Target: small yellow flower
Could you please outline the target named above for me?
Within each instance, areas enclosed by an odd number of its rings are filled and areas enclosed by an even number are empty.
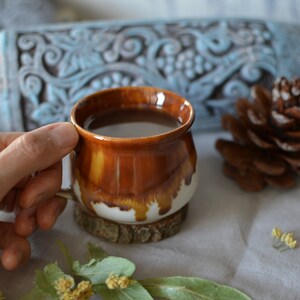
[[[58,294],[61,295],[68,291],[69,291],[75,286],[75,282],[72,276],[66,275],[59,278],[59,279],[55,281],[55,285],[54,286]]]
[[[91,282],[87,281],[82,281],[77,285],[76,289],[73,290],[72,295],[74,300],[86,300],[90,299],[90,298],[93,294],[92,286]]]
[[[136,282],[137,281],[129,279],[127,276],[120,276],[120,277],[116,275],[112,274],[110,274],[108,278],[107,278],[105,282],[108,288],[111,289],[116,289],[118,288],[123,289],[128,288],[128,286]]]
[[[281,229],[280,229],[276,227],[274,227],[272,231],[272,236],[278,238],[278,239],[282,236],[282,232]]]
[[[74,300],[73,296],[71,291],[66,291],[65,293],[59,296],[59,300]]]
[[[119,278],[118,283],[119,287],[122,289],[124,289],[128,287],[132,282],[132,280],[131,280],[127,277],[125,276],[123,276]]]
[[[59,296],[59,300],[88,300],[93,294],[92,286],[91,282],[87,281],[81,281],[76,287],[73,277],[69,276],[70,275],[65,275],[57,280],[55,283],[55,288]]]
[[[284,241],[286,243],[289,241],[294,239],[293,234],[292,232],[289,232],[285,233],[284,239],[281,241]]]
[[[297,244],[297,242],[294,238],[294,236],[293,232],[289,232],[283,233],[279,228],[275,227],[274,227],[272,231],[273,241],[273,247],[280,251],[280,252],[295,248]]]
[[[294,249],[296,247],[297,243],[298,242],[294,239],[293,234],[294,233],[288,233],[286,236],[284,241],[287,246],[292,249]]]
[[[292,249],[296,248],[297,244],[297,241],[296,240],[292,240],[286,243],[288,247]]]
[[[114,275],[115,274],[110,274],[108,278],[107,278],[105,282],[108,288],[110,289],[114,289],[118,288],[118,276]]]
[[[285,242],[286,236],[287,238],[288,233],[284,233],[281,235],[281,239],[280,237],[281,242]]]

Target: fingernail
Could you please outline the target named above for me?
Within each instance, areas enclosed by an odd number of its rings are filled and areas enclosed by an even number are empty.
[[[59,123],[54,126],[49,132],[49,137],[55,144],[57,146],[61,148],[65,148],[74,147],[76,144],[78,139],[78,135],[76,130],[74,126],[70,123],[65,122],[63,123]]]

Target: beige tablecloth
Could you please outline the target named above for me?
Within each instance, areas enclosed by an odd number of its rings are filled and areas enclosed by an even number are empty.
[[[3,290],[8,300],[18,298],[30,289],[35,269],[41,268],[48,262],[57,260],[61,264],[63,259],[55,240],[60,239],[71,249],[73,256],[84,260],[86,251],[86,243],[90,242],[97,243],[110,254],[127,258],[135,262],[137,267],[135,277],[140,279],[151,277],[179,275],[186,276],[197,276],[209,279],[238,288],[246,293],[254,299],[282,299],[287,300],[300,299],[300,249],[283,252],[279,252],[272,248],[271,230],[276,225],[287,231],[293,231],[300,242],[300,181],[298,187],[287,191],[269,188],[259,193],[247,193],[241,190],[221,173],[222,160],[214,148],[215,139],[226,134],[219,132],[213,133],[200,133],[194,136],[197,149],[199,162],[198,166],[200,175],[198,188],[191,202],[188,217],[180,233],[173,237],[157,243],[132,245],[120,245],[106,242],[98,239],[82,231],[73,220],[73,203],[69,203],[67,208],[51,232],[38,231],[31,237],[32,251],[32,258],[28,264],[17,271],[11,273],[0,268],[0,289]]]

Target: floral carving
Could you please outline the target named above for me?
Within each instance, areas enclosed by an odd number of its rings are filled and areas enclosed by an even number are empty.
[[[250,85],[263,80],[266,85],[276,76],[276,54],[272,46],[273,35],[268,26],[262,22],[238,21],[187,21],[138,24],[122,24],[102,23],[48,28],[37,32],[23,32],[18,35],[18,56],[20,57],[19,76],[22,103],[25,108],[25,130],[51,122],[68,119],[70,109],[75,102],[85,95],[105,88],[130,85],[152,85],[172,90],[183,95],[193,103],[197,111],[196,127],[218,127],[220,115],[231,110],[236,98],[248,96]]]

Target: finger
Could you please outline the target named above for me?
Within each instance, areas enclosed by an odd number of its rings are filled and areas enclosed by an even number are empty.
[[[0,153],[0,201],[14,185],[23,178],[37,171],[45,169],[54,164],[58,161],[73,149],[77,143],[78,137],[75,127],[70,123],[58,123],[45,126],[25,134],[24,134],[16,139],[6,148]]]
[[[24,132],[2,132],[0,136],[0,151],[1,151],[13,142],[15,139],[24,134]]]
[[[46,200],[54,197],[55,193],[59,191],[61,186],[62,178],[62,163],[61,161],[44,170],[39,172],[37,176],[28,181],[21,195],[20,200],[20,205],[25,208],[32,207],[30,206],[36,205],[44,200]]]
[[[29,242],[24,238],[16,235],[13,224],[5,222],[0,222],[0,247],[3,251],[2,250],[1,262],[4,267],[8,270],[12,270],[16,269],[19,265],[23,263],[29,259],[31,250]]]
[[[36,216],[37,221],[38,225],[41,229],[51,229],[55,223],[60,214],[62,213],[66,206],[67,202],[67,200],[61,197],[57,196],[56,196],[51,199],[52,200],[45,201],[38,206]]]
[[[36,229],[37,228],[36,213],[36,207],[31,207],[33,208],[23,209],[17,213],[15,220],[15,230],[17,234],[23,237],[27,237],[33,233]]]
[[[13,188],[8,193],[0,203],[0,211],[9,212],[15,212],[15,214],[18,213],[21,208],[19,201],[22,190],[23,189]]]
[[[16,198],[18,191],[15,189],[11,189],[2,201],[3,203],[3,205],[1,209],[2,210],[6,212],[12,212],[14,209]]]
[[[31,178],[33,176],[27,176],[23,178],[14,186],[19,189],[23,189],[26,184]]]

